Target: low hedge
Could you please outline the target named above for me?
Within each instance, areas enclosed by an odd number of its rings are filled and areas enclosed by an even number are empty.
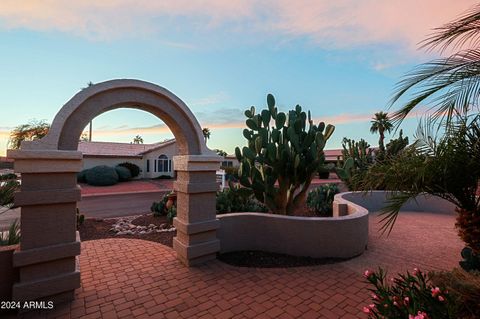
[[[132,177],[132,175],[129,169],[123,166],[116,166],[115,169],[116,173],[118,174],[120,182],[121,181],[127,181],[131,179]]]
[[[85,175],[86,182],[90,185],[99,186],[108,186],[113,185],[119,182],[119,176],[115,168],[104,165],[99,165],[101,166],[96,166],[90,169],[88,169]]]

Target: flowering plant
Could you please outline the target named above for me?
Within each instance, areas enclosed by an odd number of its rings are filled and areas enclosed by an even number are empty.
[[[397,318],[420,319],[442,319],[455,318],[451,307],[449,307],[450,297],[447,291],[433,285],[428,275],[417,268],[414,269],[413,273],[399,274],[397,278],[386,279],[386,272],[380,268],[376,271],[365,270],[364,276],[368,282],[372,284],[375,288],[369,289],[371,292],[372,302],[370,305],[363,307],[363,312],[368,314],[369,318]]]

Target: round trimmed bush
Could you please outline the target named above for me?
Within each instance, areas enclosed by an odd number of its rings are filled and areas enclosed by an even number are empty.
[[[96,166],[88,170],[85,177],[86,181],[89,185],[100,186],[109,186],[118,183],[119,177],[115,169],[115,168],[104,165],[99,165],[101,166]]]
[[[89,169],[85,169],[77,173],[77,182],[82,183],[86,183],[86,174],[88,170]]]
[[[118,166],[124,167],[130,170],[131,176],[133,178],[138,176],[140,172],[140,167],[135,164],[129,162],[125,162],[117,165]]]
[[[120,182],[121,181],[126,181],[131,179],[132,177],[132,175],[129,169],[123,166],[116,166],[115,169],[116,173],[118,174]]]

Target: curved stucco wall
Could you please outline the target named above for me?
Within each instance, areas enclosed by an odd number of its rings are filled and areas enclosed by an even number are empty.
[[[358,206],[358,209],[350,215],[330,218],[314,217],[301,217],[287,216],[259,213],[237,213],[218,215],[221,225],[217,233],[221,247],[221,253],[245,250],[255,250],[287,254],[297,256],[306,256],[318,258],[349,258],[361,254],[365,249],[368,239],[368,211]]]
[[[221,253],[246,250],[255,250],[287,254],[297,256],[306,256],[318,258],[350,258],[363,253],[368,242],[368,218],[369,212],[377,212],[386,206],[391,193],[383,191],[373,191],[368,193],[356,192],[349,192],[336,194],[333,206],[335,217],[328,218],[316,217],[301,217],[287,216],[259,213],[237,213],[218,215],[221,226],[217,233],[221,246]],[[414,200],[410,200],[400,210],[407,211],[424,211],[449,214],[453,213],[455,206],[444,199],[427,195],[420,195]]]

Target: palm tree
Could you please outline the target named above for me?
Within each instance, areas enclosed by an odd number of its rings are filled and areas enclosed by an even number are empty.
[[[377,112],[379,113],[375,113],[373,118],[372,118],[370,130],[371,133],[379,133],[379,145],[380,153],[383,154],[385,153],[384,138],[385,140],[385,132],[389,132],[390,133],[393,127],[393,125],[390,120],[387,113],[381,112]]]
[[[480,201],[476,194],[480,177],[480,118],[479,109],[480,87],[480,5],[476,5],[459,18],[439,28],[428,38],[423,43],[422,47],[431,50],[439,47],[442,54],[448,48],[457,50],[456,53],[419,65],[405,76],[398,84],[391,101],[392,106],[407,94],[412,94],[392,118],[398,126],[418,105],[430,105],[433,112],[427,119],[439,127],[445,126],[444,136],[439,144],[429,136],[425,136],[417,141],[404,156],[396,161],[375,166],[368,172],[369,180],[365,181],[367,189],[380,180],[390,182],[389,189],[393,191],[401,191],[400,195],[392,197],[390,206],[385,209],[384,228],[390,230],[394,223],[401,205],[422,192],[442,197],[454,203],[457,207],[457,225],[460,236],[469,247],[480,257]]]
[[[205,128],[203,128],[202,131],[203,135],[205,139],[205,142],[207,142],[207,141],[210,137],[211,133],[210,129],[207,127]]]
[[[136,135],[133,140],[133,144],[143,144],[144,142],[143,138],[139,135]]]
[[[423,42],[422,47],[431,50],[439,47],[442,54],[447,48],[461,50],[453,54],[419,65],[405,76],[397,85],[390,104],[395,105],[407,92],[412,95],[391,118],[398,124],[414,109],[421,104],[431,106],[433,111],[432,119],[448,126],[452,123],[456,115],[466,116],[473,110],[478,111],[480,92],[480,49],[478,45],[480,41],[480,5],[477,5],[456,20],[436,29],[434,33]]]

